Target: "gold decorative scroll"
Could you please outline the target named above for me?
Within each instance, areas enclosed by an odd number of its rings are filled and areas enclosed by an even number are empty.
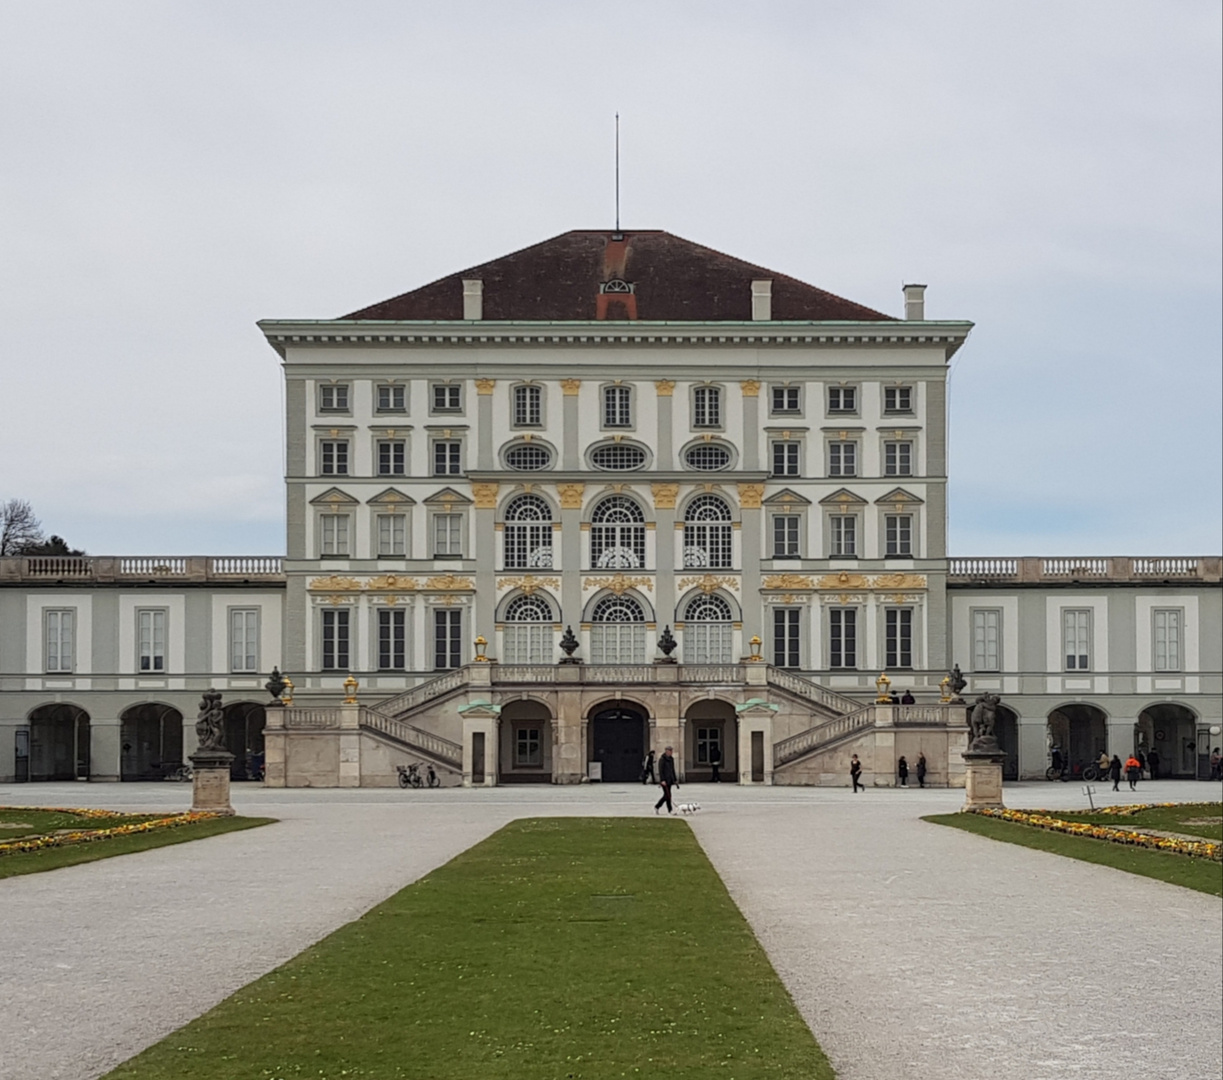
[[[925,589],[928,585],[925,575],[896,573],[877,575],[873,577],[844,571],[838,573],[824,575],[818,581],[815,587],[821,590],[837,591],[870,589],[893,592],[901,590]]]
[[[370,590],[415,590],[418,584],[415,578],[393,574],[388,574],[367,579],[365,587]]]
[[[702,576],[691,576],[678,579],[677,586],[681,591],[693,587],[699,587],[701,591],[707,594],[714,592],[719,588],[726,588],[738,592],[739,583],[737,579],[729,576],[716,576],[709,573]]]
[[[478,378],[474,380],[478,395],[485,396],[492,395],[496,380],[488,378]]]
[[[870,587],[868,579],[862,574],[852,574],[846,571],[840,573],[824,575],[816,584],[816,588],[843,591],[849,589],[865,589]]]
[[[874,576],[870,586],[875,589],[894,590],[926,589],[928,581],[924,575],[915,574],[894,573]]]
[[[581,381],[577,379],[570,378],[560,380],[560,384],[564,396],[577,396],[579,392]]]
[[[761,483],[738,483],[738,490],[741,509],[760,509],[765,489],[765,485]]]
[[[476,509],[495,509],[496,505],[499,486],[496,482],[473,483],[471,487],[474,504]]]
[[[588,588],[606,588],[618,596],[632,588],[644,588],[649,591],[653,591],[653,579],[648,577],[628,577],[622,573],[618,573],[610,577],[586,578],[583,585]]]
[[[314,578],[309,583],[307,588],[311,591],[331,592],[342,591],[358,591],[362,589],[362,585],[360,581],[352,577],[332,575],[333,576]]]
[[[754,379],[742,380],[740,386],[744,397],[757,397],[759,393],[761,382]]]
[[[655,382],[656,391],[659,397],[668,397],[672,396],[673,391],[675,384],[675,380],[661,379]]]
[[[808,575],[788,574],[770,575],[763,578],[762,588],[768,590],[808,590],[816,587],[814,579]]]
[[[581,509],[585,484],[581,483],[559,483],[557,488],[561,509]]]
[[[654,509],[671,509],[675,508],[679,487],[678,483],[655,483],[651,485]]]
[[[453,574],[447,574],[428,578],[425,583],[424,588],[431,590],[440,591],[472,590],[475,588],[472,578],[458,576]]]
[[[561,584],[559,579],[555,577],[536,577],[532,575],[526,575],[522,577],[505,577],[497,579],[497,588],[502,589],[519,589],[526,595],[531,596],[537,589],[544,588],[559,589]]]

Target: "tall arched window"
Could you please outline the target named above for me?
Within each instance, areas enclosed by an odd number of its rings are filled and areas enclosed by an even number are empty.
[[[684,549],[683,566],[688,567],[728,568],[732,566],[731,512],[726,502],[716,495],[701,495],[692,500],[686,508],[684,528]]]
[[[525,494],[514,498],[506,509],[504,536],[504,565],[506,569],[523,569],[549,567],[553,566],[552,547],[552,512],[547,502],[537,495]]]
[[[545,664],[553,662],[554,636],[553,627],[554,617],[550,606],[545,599],[537,595],[521,595],[510,601],[506,609],[504,623],[504,662],[508,664]]]
[[[639,504],[626,496],[614,495],[603,500],[594,508],[590,533],[591,563],[597,569],[631,569],[645,566],[645,537],[644,516]]]
[[[641,604],[630,596],[605,596],[596,603],[591,618],[591,657],[594,664],[645,663],[645,614]]]
[[[729,603],[722,597],[710,594],[699,596],[688,603],[684,616],[684,657],[686,663],[701,664],[720,664],[733,662],[732,612]]]

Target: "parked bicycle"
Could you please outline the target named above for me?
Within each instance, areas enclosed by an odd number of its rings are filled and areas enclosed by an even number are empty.
[[[190,765],[182,765],[165,775],[167,780],[178,782],[189,782],[193,780],[193,771]]]
[[[425,787],[434,788],[440,786],[440,780],[431,764],[426,765],[427,773],[423,777],[420,772],[421,762],[417,762],[406,765],[396,765],[399,788],[420,788]]]

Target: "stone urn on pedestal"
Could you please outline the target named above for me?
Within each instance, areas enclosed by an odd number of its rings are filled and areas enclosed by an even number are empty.
[[[209,690],[203,694],[195,729],[199,741],[197,751],[190,756],[193,772],[193,799],[192,810],[227,815],[235,814],[230,801],[230,771],[234,755],[225,748],[225,727],[220,692]]]
[[[1002,808],[1002,772],[1006,755],[997,742],[995,731],[997,707],[1000,703],[1000,696],[986,692],[977,698],[970,715],[970,746],[962,755],[966,765],[964,811],[982,808]]]

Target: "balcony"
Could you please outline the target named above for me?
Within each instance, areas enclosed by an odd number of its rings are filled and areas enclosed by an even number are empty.
[[[1134,584],[1219,583],[1223,559],[1216,557],[1169,556],[1163,557],[1130,557],[1060,556],[1056,557],[957,557],[948,559],[948,586],[1102,584],[1130,583]]]
[[[255,583],[284,585],[282,558],[274,556],[25,556],[0,558],[0,585],[29,584],[97,585],[102,584],[232,584]]]

